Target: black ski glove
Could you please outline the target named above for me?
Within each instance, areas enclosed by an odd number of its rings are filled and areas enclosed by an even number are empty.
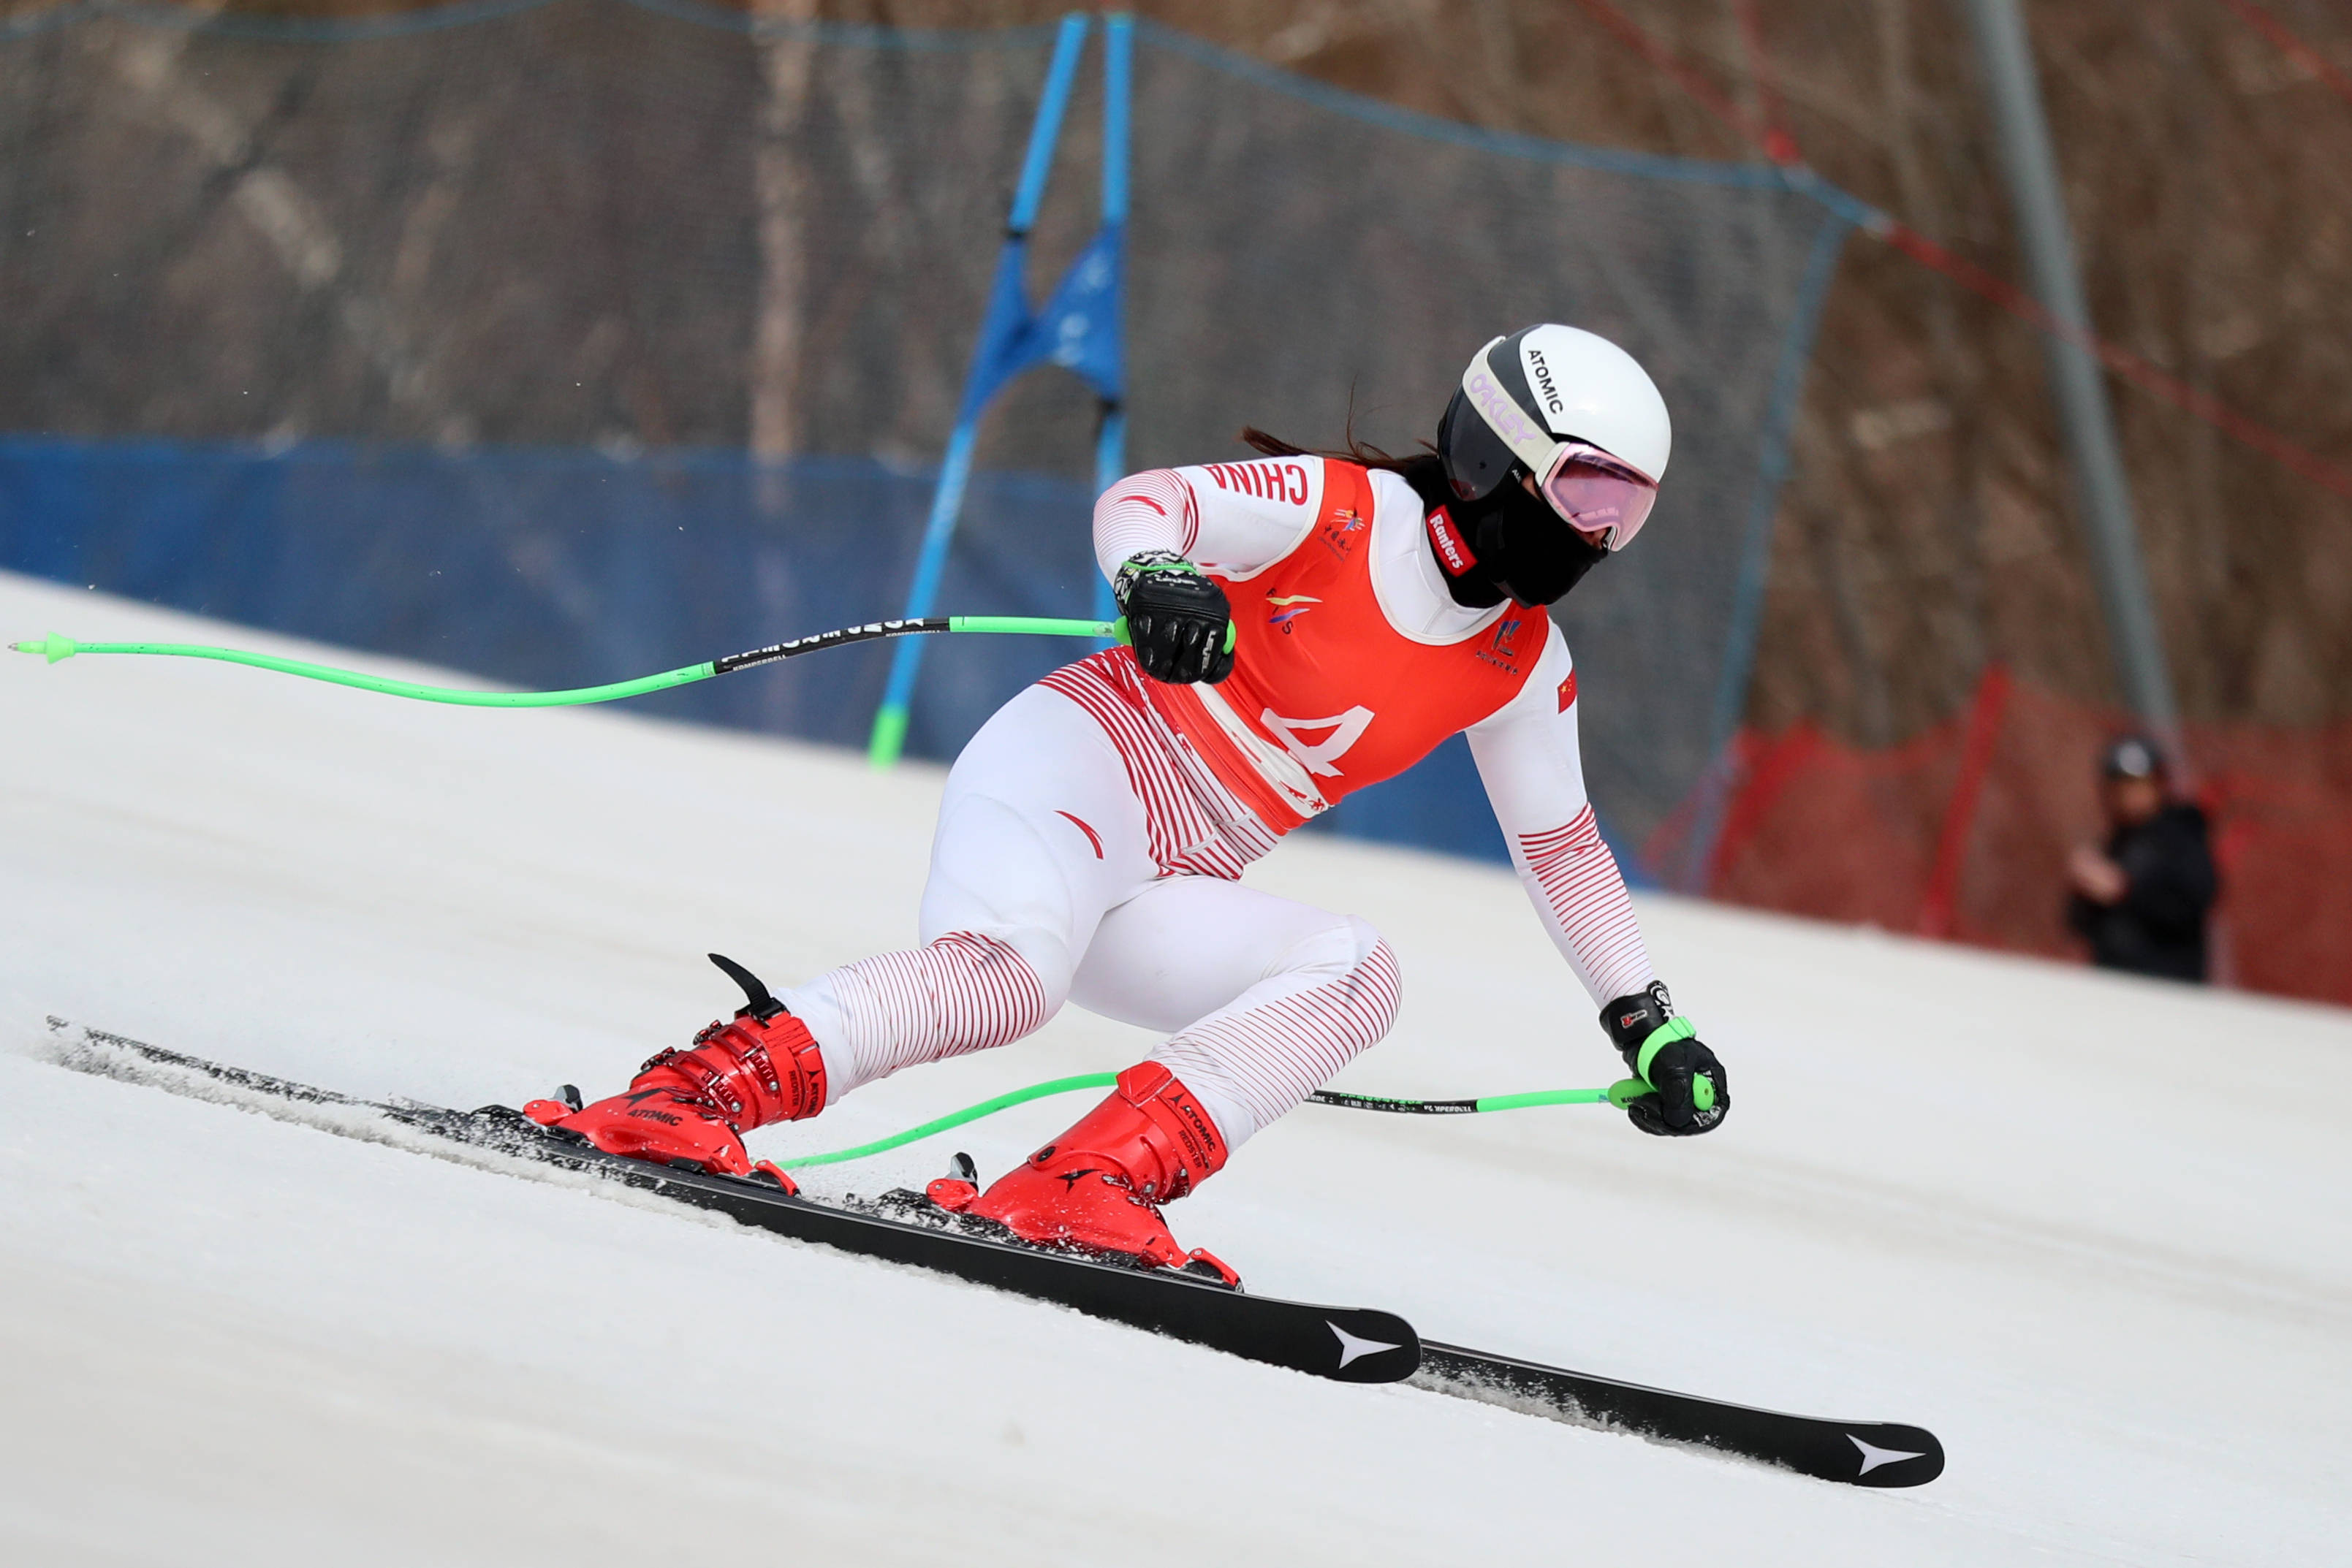
[[[1232,673],[1235,640],[1227,600],[1221,587],[1192,563],[1168,550],[1149,550],[1129,558],[1119,569],[1112,584],[1139,664],[1146,675],[1167,684],[1220,683]]]
[[[1654,980],[1644,991],[1615,999],[1601,1011],[1601,1023],[1639,1081],[1621,1084],[1612,1097],[1624,1107],[1636,1128],[1655,1135],[1694,1135],[1709,1132],[1721,1122],[1730,1104],[1725,1069],[1686,1020],[1675,1016],[1664,984]]]

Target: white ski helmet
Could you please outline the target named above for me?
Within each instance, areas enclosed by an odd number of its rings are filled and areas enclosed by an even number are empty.
[[[1449,483],[1460,502],[1477,503],[1522,475],[1529,476],[1556,512],[1612,550],[1621,549],[1639,531],[1667,465],[1672,428],[1664,398],[1639,361],[1609,340],[1573,327],[1546,322],[1489,341],[1471,361],[1441,422],[1438,446]]]

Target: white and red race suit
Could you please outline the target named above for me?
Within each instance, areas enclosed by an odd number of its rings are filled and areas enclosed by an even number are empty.
[[[833,1098],[899,1067],[1009,1042],[1040,1027],[1064,1003],[1171,1033],[1154,1055],[1193,1092],[1233,1147],[1292,1107],[1389,1030],[1399,1000],[1395,956],[1367,924],[1243,887],[1236,879],[1283,835],[1357,789],[1401,773],[1452,735],[1464,731],[1524,886],[1595,1005],[1642,989],[1654,977],[1618,867],[1597,829],[1581,778],[1573,660],[1545,611],[1518,604],[1465,610],[1449,595],[1436,552],[1460,547],[1404,480],[1388,472],[1305,455],[1139,473],[1107,490],[1095,513],[1096,549],[1106,577],[1143,549],[1170,549],[1198,564],[1225,588],[1237,632],[1233,674],[1217,686],[1150,681],[1123,646],[1064,667],[1006,704],[977,734],[950,772],[919,919],[924,946],[846,966],[782,996],[823,1048]]]

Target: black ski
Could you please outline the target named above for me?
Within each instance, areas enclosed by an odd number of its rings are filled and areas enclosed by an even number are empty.
[[[1381,1311],[1320,1306],[1258,1296],[1168,1270],[1121,1266],[965,1233],[946,1222],[935,1224],[842,1207],[786,1194],[768,1181],[704,1174],[615,1156],[550,1134],[514,1111],[498,1105],[466,1113],[423,1106],[393,1108],[393,1118],[445,1137],[617,1181],[726,1215],[746,1225],[859,1254],[918,1267],[1072,1308],[1085,1313],[1250,1359],[1346,1382],[1389,1383],[1408,1377],[1418,1363],[1419,1337],[1403,1319]]]
[[[1421,1340],[1401,1317],[1373,1310],[1332,1308],[1255,1296],[1166,1270],[1140,1270],[1003,1242],[939,1224],[815,1202],[787,1194],[771,1182],[714,1176],[614,1156],[546,1131],[507,1106],[463,1112],[406,1101],[369,1101],[83,1028],[64,1065],[262,1109],[272,1102],[322,1108],[305,1124],[352,1136],[379,1136],[387,1124],[418,1130],[455,1145],[596,1176],[784,1235],[989,1285],[1253,1360],[1350,1383],[1398,1382],[1531,1414],[1738,1455],[1833,1482],[1884,1488],[1916,1487],[1937,1479],[1946,1463],[1939,1440],[1918,1426],[1875,1422],[1840,1422],[1758,1409]]]
[[[1939,1440],[1922,1427],[1880,1422],[1839,1422],[1734,1405],[1424,1341],[1420,1367],[1409,1381],[1418,1386],[1585,1425],[1622,1429],[1664,1441],[1699,1445],[1783,1467],[1821,1479],[1876,1488],[1907,1488],[1930,1482],[1942,1472],[1946,1459]]]
[[[712,1175],[610,1155],[575,1139],[549,1132],[507,1106],[466,1112],[404,1101],[373,1102],[164,1050],[123,1037],[85,1028],[85,1041],[266,1099],[342,1109],[404,1125],[472,1147],[596,1176],[726,1215],[741,1223],[791,1238],[927,1270],[1072,1308],[1078,1312],[1248,1359],[1348,1383],[1393,1383],[1410,1375],[1419,1362],[1419,1337],[1402,1318],[1377,1310],[1329,1307],[1255,1295],[1169,1270],[1138,1269],[976,1236],[952,1227],[832,1206],[788,1194],[771,1181]],[[319,1121],[327,1131],[353,1132],[365,1124]],[[105,1062],[69,1063],[105,1071]]]

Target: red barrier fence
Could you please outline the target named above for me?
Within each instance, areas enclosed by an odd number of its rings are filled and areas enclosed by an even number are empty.
[[[1965,712],[1895,747],[1865,752],[1804,723],[1770,737],[1743,730],[1734,744],[1734,782],[1705,875],[1706,893],[1728,902],[2056,956],[2083,951],[2063,924],[2067,850],[2102,836],[2095,760],[2104,743],[2131,727],[2125,716],[2019,684],[1995,666]],[[2219,914],[2237,984],[2252,988],[2352,1005],[2352,724],[2298,730],[2248,725],[2192,725],[2186,737],[2225,883]],[[1652,865],[1680,864],[1678,838],[1698,814],[1694,804],[1646,846]]]

